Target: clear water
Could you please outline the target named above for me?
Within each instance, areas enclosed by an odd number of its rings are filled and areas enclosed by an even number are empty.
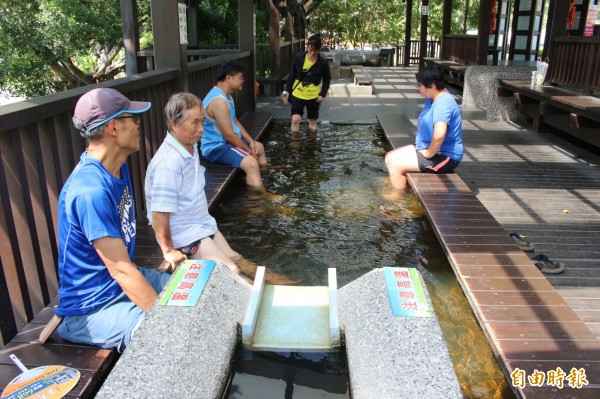
[[[375,268],[387,266],[415,267],[422,273],[446,340],[465,398],[514,398],[503,375],[444,254],[418,202],[409,190],[400,200],[389,201],[385,199],[389,186],[384,161],[387,141],[378,126],[321,126],[317,134],[303,133],[291,135],[285,126],[276,123],[265,143],[271,166],[262,176],[270,192],[284,196],[281,202],[270,201],[251,195],[244,187],[243,179],[231,185],[214,214],[221,230],[235,250],[278,276],[292,280],[301,285],[327,285],[327,268],[336,267],[339,288]],[[349,397],[349,393],[321,391],[307,394],[300,380],[286,380],[266,371],[262,364],[272,362],[271,368],[283,368],[281,360],[298,356],[305,362],[334,364],[324,354],[256,354],[262,365],[252,366],[254,360],[241,357],[231,384],[230,398],[256,397],[249,393],[256,389],[263,389],[278,398],[332,398]],[[343,362],[333,368],[347,377]],[[289,366],[290,362],[284,364],[298,371],[303,367]],[[291,395],[289,387],[296,387]]]

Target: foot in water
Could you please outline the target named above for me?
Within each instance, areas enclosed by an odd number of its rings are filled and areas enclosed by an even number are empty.
[[[254,279],[256,275],[256,271],[258,266],[257,264],[249,260],[242,258],[236,262],[240,270],[240,275],[246,279],[250,284],[254,284]],[[292,280],[285,276],[280,274],[270,272],[268,268],[266,268],[265,281],[270,284],[279,285],[291,285],[300,283],[303,280]]]
[[[403,222],[407,220],[407,218],[401,214],[404,212],[399,211],[395,214],[387,210],[384,206],[385,205],[380,205],[379,208],[381,213],[389,220],[395,222]]]
[[[248,193],[247,197],[250,199],[257,197],[260,198],[275,202],[283,202],[284,198],[283,196],[276,194],[268,192],[264,187],[258,188],[253,188],[249,187],[248,189]]]
[[[410,203],[408,202],[404,204],[400,204],[396,203],[386,208],[383,204],[379,206],[380,212],[389,220],[396,222],[400,222],[405,221],[409,219],[416,218],[423,216],[423,210],[419,202]]]
[[[385,199],[391,202],[398,201],[403,199],[407,197],[408,191],[408,187],[404,189],[397,189],[391,184],[388,176],[382,177],[381,178],[382,184],[381,189],[381,196]]]

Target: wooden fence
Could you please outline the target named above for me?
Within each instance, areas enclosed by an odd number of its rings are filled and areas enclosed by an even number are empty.
[[[5,344],[46,305],[57,295],[57,204],[60,191],[84,149],[84,141],[71,123],[73,109],[80,96],[94,87],[110,87],[120,91],[133,100],[152,101],[152,109],[143,114],[140,131],[142,143],[140,151],[132,155],[129,159],[137,216],[145,218],[145,205],[143,197],[143,185],[147,165],[163,140],[166,129],[163,113],[168,98],[176,91],[179,71],[171,69],[146,73],[6,105],[0,107],[0,344]],[[249,69],[253,63],[250,52],[237,53],[193,62],[188,66],[191,90],[202,97],[215,83],[216,65],[227,59],[236,59]],[[238,115],[254,109],[254,90],[248,86],[235,98]]]
[[[447,34],[443,38],[441,53],[441,58],[447,59],[465,64],[477,64],[477,35],[463,35]]]
[[[420,40],[410,40],[409,60],[409,64],[414,65],[418,65],[420,61],[420,47],[421,43]],[[440,58],[440,52],[441,42],[436,40],[428,40],[426,43],[426,57],[435,58]],[[399,63],[401,65],[404,61],[403,51],[401,51],[402,59]]]
[[[550,50],[548,75],[547,79],[550,83],[576,87],[582,89],[585,94],[592,94],[600,92],[600,37],[561,37],[553,39]]]

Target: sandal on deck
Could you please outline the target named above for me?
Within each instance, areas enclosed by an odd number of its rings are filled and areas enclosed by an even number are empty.
[[[515,241],[521,250],[525,252],[532,252],[535,250],[535,246],[530,242],[529,242],[524,239],[526,236],[521,235],[518,233],[514,233],[514,232],[509,234],[511,238]]]
[[[535,265],[542,273],[551,274],[559,274],[565,272],[565,266],[562,262],[554,260],[549,259],[545,254],[541,254],[531,258]]]

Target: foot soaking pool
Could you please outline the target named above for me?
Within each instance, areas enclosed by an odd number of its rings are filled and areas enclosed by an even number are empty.
[[[265,142],[269,165],[262,175],[268,191],[282,197],[277,201],[246,191],[242,177],[230,185],[213,213],[232,247],[250,261],[263,266],[280,283],[314,286],[327,284],[327,268],[336,268],[339,288],[376,268],[388,266],[411,267],[419,270],[426,284],[465,398],[513,398],[513,394],[494,357],[493,353],[417,200],[410,190],[399,196],[393,196],[384,163],[384,156],[389,147],[379,126],[362,125],[340,126],[322,124],[317,132],[290,133],[286,125],[275,123]],[[350,398],[352,389],[347,386],[347,369],[343,353],[253,353],[240,350],[227,392],[228,398]]]

